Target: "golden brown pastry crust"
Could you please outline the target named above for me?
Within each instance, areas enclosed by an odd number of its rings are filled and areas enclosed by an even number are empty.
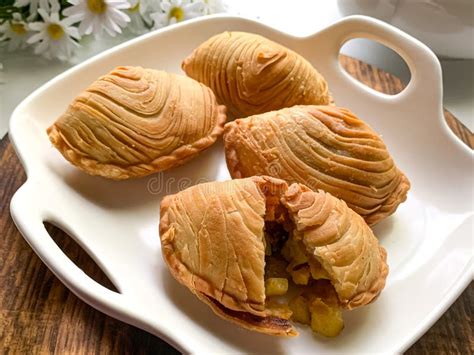
[[[275,221],[277,209],[286,208],[295,226],[294,237],[303,239],[309,256],[314,256],[327,271],[344,307],[352,308],[372,302],[383,288],[387,274],[386,253],[362,218],[348,208],[344,202],[324,192],[315,192],[301,185],[294,184],[290,187],[282,180],[263,176],[197,185],[173,195],[166,196],[161,202],[160,217],[160,234],[163,256],[173,276],[213,309],[216,314],[248,329],[273,335],[292,336],[298,334],[287,320],[276,317],[266,306],[264,276],[265,260],[264,221]]]
[[[124,179],[142,176],[179,166],[213,144],[222,131],[226,119],[225,106],[218,105],[214,95],[210,89],[192,79],[166,72],[138,67],[119,67],[108,74],[100,78],[74,100],[63,115],[47,130],[50,140],[68,161],[90,174],[115,179]]]
[[[230,122],[225,126],[224,137],[227,165],[232,178],[241,178],[256,175],[268,175],[283,179],[289,183],[299,182],[315,190],[322,189],[346,201],[350,208],[361,215],[369,224],[373,225],[394,212],[400,203],[405,201],[410,184],[407,178],[395,165],[381,138],[367,125],[347,109],[325,106],[296,106],[276,111],[270,112]]]
[[[295,225],[294,236],[303,242],[308,254],[319,262],[330,276],[331,282],[335,288],[342,306],[349,309],[355,308],[369,303],[376,299],[385,285],[388,269],[386,262],[386,250],[380,246],[377,239],[360,215],[348,208],[345,202],[323,191],[313,191],[302,184],[292,184],[281,200],[287,209]]]
[[[242,327],[254,331],[256,331],[270,335],[279,336],[297,336],[298,333],[289,320],[269,315],[265,316],[258,316],[251,313],[234,311],[226,308],[221,304],[215,300],[204,295],[201,294],[196,296],[209,306],[215,313],[221,317]]]
[[[212,37],[196,48],[190,56],[183,61],[182,66],[187,75],[203,83],[211,88],[217,96],[219,102],[225,104],[233,115],[238,118],[300,104],[329,104],[331,100],[326,81],[312,65],[300,55],[289,49],[264,37],[254,34],[242,32],[225,32]]]

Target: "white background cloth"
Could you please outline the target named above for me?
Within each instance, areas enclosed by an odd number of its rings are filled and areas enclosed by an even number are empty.
[[[49,61],[28,52],[6,53],[0,51],[0,139],[7,133],[9,119],[15,107],[26,97],[37,88],[58,74],[78,63],[100,52],[133,37],[126,35],[114,38],[105,38],[99,41],[87,40],[70,62]],[[307,35],[329,25],[342,17],[336,1],[319,1],[299,0],[286,1],[226,0],[228,12],[255,19],[283,31],[296,35]],[[472,131],[474,130],[474,60],[442,59],[444,92],[444,105],[449,110]],[[400,57],[390,50],[373,42],[361,39],[351,41],[341,49],[344,53],[363,60],[398,76],[406,83],[409,79],[409,72],[407,67]]]

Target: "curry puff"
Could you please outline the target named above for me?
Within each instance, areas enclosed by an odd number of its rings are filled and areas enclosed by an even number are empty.
[[[362,216],[369,225],[373,225],[393,213],[401,203],[405,201],[410,184],[405,175],[398,169],[379,135],[360,119],[347,109],[325,106],[296,106],[253,116],[228,123],[224,130],[224,137],[227,165],[233,179],[259,175],[267,175],[282,179],[290,183],[301,183],[315,190],[322,189],[345,201],[349,207]]]
[[[173,195],[166,196],[161,203],[160,235],[163,255],[172,275],[212,309],[219,316],[248,329],[272,335],[293,336],[298,334],[290,320],[310,325],[315,332],[328,336],[336,336],[343,328],[342,311],[365,305],[375,300],[384,287],[388,271],[386,253],[364,220],[342,201],[323,191],[314,191],[300,184],[287,185],[284,180],[260,176],[228,181],[199,184]],[[293,297],[287,294],[289,288],[293,290]]]
[[[218,105],[212,90],[190,78],[161,71],[136,67],[119,67],[98,79],[73,101],[67,109],[47,131],[50,140],[67,160],[87,173],[113,179],[124,179],[142,176],[172,168],[184,163],[214,143],[217,137],[221,135],[226,118],[226,106]]]
[[[264,37],[254,34],[242,32],[225,32],[212,37],[197,47],[182,63],[182,68],[186,74],[210,87],[216,95],[219,102],[226,105],[230,112],[238,118],[300,104],[327,104],[331,101],[326,80],[309,62],[300,55],[293,51]]]

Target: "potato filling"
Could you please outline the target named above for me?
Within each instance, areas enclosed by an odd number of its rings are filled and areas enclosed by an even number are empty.
[[[330,281],[330,276],[317,260],[306,251],[300,235],[294,230],[293,226],[285,212],[281,212],[274,215],[274,221],[265,221],[265,291],[267,298],[266,304],[267,308],[273,315],[304,324],[309,325],[314,332],[327,337],[335,337],[340,333],[344,326],[341,306],[336,292]]]

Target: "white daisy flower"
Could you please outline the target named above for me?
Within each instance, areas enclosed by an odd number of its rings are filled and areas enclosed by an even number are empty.
[[[57,1],[50,0],[52,4],[50,13],[41,8],[38,11],[44,22],[34,22],[29,24],[30,29],[37,32],[26,41],[31,44],[35,44],[35,53],[40,54],[49,59],[56,58],[62,60],[66,60],[71,57],[73,50],[80,45],[74,39],[78,40],[81,38],[76,27],[71,25],[78,21],[73,18],[65,18],[60,21],[59,12],[59,4],[56,6]]]
[[[150,16],[151,13],[162,11],[161,10],[160,4],[161,0],[139,0],[139,11],[148,26],[150,26],[154,23]]]
[[[65,16],[73,17],[78,21],[80,21],[79,28],[80,34],[94,34],[96,38],[100,37],[104,30],[111,36],[115,36],[116,33],[120,33],[130,20],[129,16],[121,10],[130,8],[130,5],[127,0],[69,0],[67,1],[74,5],[62,11]]]
[[[22,19],[20,14],[14,12],[12,21],[6,21],[0,25],[0,42],[6,42],[6,46],[8,51],[13,51],[25,48],[28,44],[26,42],[30,35],[29,31],[28,26]]]
[[[29,6],[29,10],[28,11],[30,15],[28,16],[28,20],[31,20],[37,17],[40,0],[15,0],[14,4],[12,5],[15,7],[22,7]]]
[[[130,18],[130,22],[126,28],[132,33],[138,35],[145,33],[147,29],[147,24],[141,12],[142,2],[141,0],[129,0],[130,7],[127,11],[127,13]]]
[[[204,6],[204,7],[203,11],[205,15],[215,14],[216,13],[221,13],[226,11],[226,7],[222,1],[220,0],[203,0]]]
[[[38,16],[38,9],[42,9],[48,12],[52,11],[52,7],[54,7],[56,12],[60,10],[60,5],[58,0],[15,0],[13,7],[24,7],[28,6],[28,15],[27,20],[30,21],[35,20]]]
[[[59,10],[60,5],[58,1],[52,0],[15,0],[13,6],[18,7],[24,7],[29,6],[28,11],[29,15],[27,19],[29,21],[36,19],[38,15],[38,9],[43,9],[48,12],[50,11],[52,6],[57,7]]]
[[[160,4],[161,11],[150,14],[150,16],[154,21],[153,29],[160,28],[172,24],[203,15],[203,2],[199,0],[192,1],[190,0],[163,0]]]

